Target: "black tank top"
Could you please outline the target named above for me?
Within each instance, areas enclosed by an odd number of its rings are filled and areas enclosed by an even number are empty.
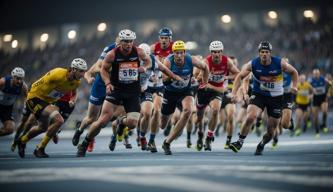
[[[120,47],[115,48],[115,59],[113,63],[112,62],[111,78],[111,82],[113,86],[114,86],[116,90],[120,90],[126,92],[136,92],[140,93],[141,92],[140,83],[140,75],[138,71],[138,69],[140,65],[139,57],[138,56],[137,49],[134,45],[131,52],[129,55],[123,55],[121,52]]]

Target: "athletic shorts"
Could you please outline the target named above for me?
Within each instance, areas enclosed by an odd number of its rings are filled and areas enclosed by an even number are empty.
[[[198,89],[197,96],[197,101],[196,105],[197,109],[204,109],[212,100],[217,99],[221,101],[222,101],[222,93],[220,93],[216,91],[209,89]]]
[[[102,105],[106,95],[106,87],[103,81],[99,78],[97,78],[94,82],[92,86],[89,98],[89,102],[95,105]]]
[[[11,120],[13,121],[14,119],[12,114],[13,106],[13,105],[8,106],[4,105],[1,105],[0,103],[0,118],[2,122],[9,121],[7,120]]]
[[[263,110],[264,110],[266,107],[268,116],[276,118],[280,118],[282,113],[283,95],[279,96],[272,97],[266,96],[261,95],[256,93],[253,93],[250,98],[250,104],[251,104],[255,105]]]
[[[169,115],[173,113],[174,113],[176,107],[178,107],[181,111],[182,109],[182,100],[187,96],[192,96],[192,98],[194,94],[193,90],[189,89],[189,90],[182,92],[177,92],[165,90],[163,98],[161,113],[164,115]]]
[[[55,105],[59,107],[59,112],[63,118],[65,122],[69,117],[72,112],[73,112],[75,105],[72,107],[70,107],[69,102],[65,101],[60,101],[60,100],[56,102]]]
[[[28,108],[26,109],[30,110],[30,112],[34,114],[37,120],[38,119],[39,119],[42,112],[48,105],[49,105],[51,104],[47,102],[36,97],[34,98],[32,98],[26,101],[27,105]]]
[[[122,90],[113,90],[110,94],[106,96],[105,100],[115,105],[123,105],[126,113],[135,112],[140,112],[140,93],[134,92],[125,92]]]

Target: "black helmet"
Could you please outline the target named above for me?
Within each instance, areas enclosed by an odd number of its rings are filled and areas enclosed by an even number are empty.
[[[261,49],[272,51],[272,45],[267,41],[264,41],[260,42],[260,43],[258,47],[258,51],[263,50]]]
[[[167,28],[168,27],[165,27],[161,28],[159,32],[159,36],[165,36],[172,37],[172,33],[171,29]]]

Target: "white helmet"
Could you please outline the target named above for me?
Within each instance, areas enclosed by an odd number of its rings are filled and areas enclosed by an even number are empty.
[[[25,72],[22,68],[18,67],[14,68],[11,72],[11,75],[14,76],[24,78],[25,76]]]
[[[148,44],[144,43],[143,43],[139,45],[139,48],[143,49],[147,56],[148,54],[148,57],[151,53],[150,46]]]
[[[86,71],[87,69],[87,65],[86,61],[80,58],[76,58],[72,61],[71,66],[71,68],[73,68]]]
[[[222,42],[220,41],[214,41],[210,43],[209,50],[212,51],[219,51],[219,50],[223,51],[224,47]]]
[[[122,30],[120,31],[118,36],[120,40],[132,40],[136,39],[136,36],[135,32],[132,31],[127,29]]]

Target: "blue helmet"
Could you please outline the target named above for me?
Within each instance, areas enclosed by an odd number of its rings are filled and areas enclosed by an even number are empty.
[[[159,32],[159,36],[167,36],[172,37],[172,32],[170,28],[164,27],[162,28],[161,28]]]

